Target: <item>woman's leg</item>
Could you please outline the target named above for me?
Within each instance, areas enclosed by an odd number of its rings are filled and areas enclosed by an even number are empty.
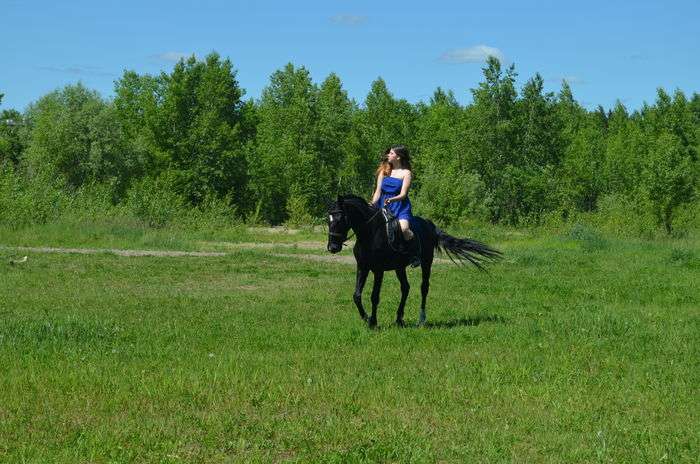
[[[399,222],[404,239],[408,242],[412,239],[414,235],[410,228],[409,223],[409,221],[405,219],[399,219]]]
[[[400,219],[399,221],[405,242],[405,253],[410,256],[410,264],[412,267],[416,267],[420,265],[420,260],[418,242],[417,237],[414,241],[414,235],[411,229],[410,229],[408,220]]]

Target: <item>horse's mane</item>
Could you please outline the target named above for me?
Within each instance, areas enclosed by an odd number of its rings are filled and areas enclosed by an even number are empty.
[[[347,194],[339,197],[343,203],[351,205],[364,214],[369,213],[374,213],[377,209],[376,207],[368,204],[366,200],[359,196],[352,194]]]

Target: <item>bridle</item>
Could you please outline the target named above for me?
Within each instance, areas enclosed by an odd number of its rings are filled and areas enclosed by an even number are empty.
[[[347,227],[346,233],[333,232],[329,230],[328,235],[334,237],[339,237],[342,241],[342,246],[353,236],[348,236],[347,230],[351,230],[350,224],[347,223],[345,211],[342,208],[334,210],[328,212],[332,216],[335,214],[340,214],[341,216],[340,221],[344,222]]]
[[[349,223],[347,223],[345,210],[343,208],[339,208],[328,212],[331,216],[335,214],[341,214],[342,220],[348,226],[348,230],[352,230],[352,229]],[[329,231],[328,234],[333,237],[339,237],[342,241],[343,246],[351,238],[355,236],[355,233],[353,229],[353,235],[347,237],[343,240],[343,237],[347,235],[347,232],[344,234]],[[381,208],[378,208],[376,212],[364,223],[365,225],[370,223],[382,210]]]

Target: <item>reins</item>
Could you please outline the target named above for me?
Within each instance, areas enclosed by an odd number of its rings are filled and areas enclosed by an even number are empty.
[[[363,224],[365,225],[369,224],[382,210],[381,208],[377,208],[377,211]],[[347,241],[354,237],[356,235],[350,224],[348,223],[349,228],[352,232],[353,235],[351,235],[345,238],[346,239],[342,242],[344,246],[345,245]],[[343,234],[338,233],[329,231],[329,235],[342,238]],[[346,218],[344,215],[343,220],[347,222]],[[342,211],[345,215],[345,211],[341,210],[341,213]]]

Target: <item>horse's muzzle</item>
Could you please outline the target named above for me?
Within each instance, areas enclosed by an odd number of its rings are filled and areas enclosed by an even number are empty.
[[[332,253],[337,253],[341,251],[343,246],[335,243],[329,243],[327,247],[328,251]]]

